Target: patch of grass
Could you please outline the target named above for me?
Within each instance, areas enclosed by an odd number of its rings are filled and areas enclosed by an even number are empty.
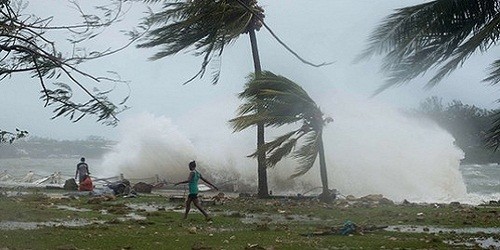
[[[444,240],[456,240],[465,241],[469,238],[481,236],[492,236],[481,234],[437,234],[392,232],[381,230],[368,231],[350,236],[332,235],[312,236],[314,232],[342,226],[345,220],[349,220],[359,225],[424,225],[442,227],[494,227],[500,225],[500,207],[481,207],[441,205],[392,205],[348,206],[308,201],[243,199],[228,200],[224,205],[206,207],[214,219],[212,223],[206,222],[201,214],[194,208],[187,220],[182,220],[182,213],[163,209],[160,207],[173,207],[165,197],[154,195],[144,195],[137,198],[120,198],[89,205],[89,197],[80,197],[76,199],[50,199],[38,193],[19,197],[10,197],[0,196],[0,221],[30,221],[37,222],[73,218],[84,218],[90,221],[104,221],[81,227],[46,227],[34,230],[0,230],[0,248],[17,249],[194,249],[240,249],[261,247],[279,249],[329,249],[336,248],[359,249],[402,248],[421,249],[450,249]],[[161,208],[157,211],[135,210],[128,207],[128,203],[154,205]],[[147,218],[144,220],[124,220],[127,214],[132,212]],[[83,212],[58,209],[57,205],[91,209]],[[267,218],[246,224],[242,220],[251,215]],[[295,219],[293,215],[305,215],[300,219]],[[106,210],[108,214],[102,214],[101,210]],[[279,221],[275,218],[286,218]]]

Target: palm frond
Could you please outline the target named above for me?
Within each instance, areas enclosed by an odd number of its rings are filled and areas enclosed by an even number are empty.
[[[265,143],[262,147],[262,148],[256,150],[253,154],[249,155],[249,157],[257,157],[261,150],[267,153],[270,152],[271,152],[282,145],[282,144],[291,139],[291,137],[295,135],[298,131],[292,131],[290,132],[285,134],[278,137],[272,141],[270,142]]]
[[[253,14],[245,8],[235,1],[225,0],[217,1],[165,1],[161,12],[152,13],[144,20],[144,24],[150,27],[157,27],[150,30],[138,47],[143,48],[157,47],[159,51],[151,57],[151,60],[158,60],[168,56],[173,55],[185,50],[193,50],[196,56],[203,55],[203,60],[199,71],[190,79],[186,83],[191,81],[198,77],[203,77],[207,67],[214,59],[220,57],[225,46],[229,44],[237,38],[241,34],[246,32],[252,21]],[[217,83],[220,73],[220,69],[216,69],[212,76],[212,83]],[[144,0],[147,2],[155,3],[159,0]],[[258,6],[249,6],[257,11]]]
[[[273,141],[265,143],[264,149],[269,152],[271,152],[275,150],[275,149],[279,147],[284,143],[292,138],[292,137],[300,132],[299,130],[295,130],[280,136],[274,139]]]
[[[283,40],[279,38],[276,34],[264,21],[264,16],[266,16],[262,13],[264,12],[262,8],[256,8],[261,11],[256,13],[255,9],[250,8],[248,4],[247,4],[242,0],[235,0],[239,3],[245,8],[253,14],[254,14],[254,18],[259,22],[254,22],[254,28],[259,31],[260,27],[260,26],[264,26],[275,40],[280,44],[289,52],[293,55],[303,63],[314,67],[320,67],[333,64],[333,62],[325,62],[317,64],[311,62],[303,58],[296,52],[287,45]]]
[[[239,97],[247,101],[239,107],[238,112],[239,116],[229,121],[236,132],[254,125],[261,124],[268,126],[277,127],[302,121],[302,125],[297,129],[282,135],[270,142],[266,143],[250,156],[254,157],[264,152],[269,156],[265,159],[268,167],[274,166],[285,157],[291,154],[293,158],[297,159],[299,163],[297,170],[291,177],[296,177],[302,175],[312,167],[319,153],[320,136],[326,123],[333,121],[328,116],[326,119],[320,109],[302,87],[290,80],[282,76],[276,75],[268,71],[265,71],[257,77],[254,73],[249,76],[244,90]],[[300,148],[295,150],[298,142],[304,140],[304,144]]]
[[[282,76],[276,75],[268,71],[264,71],[257,77],[253,74],[250,75],[245,86],[245,90],[239,94],[239,97],[243,99],[259,99],[267,101],[267,105],[275,105],[279,104],[284,105],[289,105],[293,104],[295,106],[299,105],[306,106],[316,107],[315,103],[305,90],[297,84],[290,80]]]
[[[257,79],[253,73],[248,78],[245,90],[240,94],[240,98],[248,100],[238,108],[238,115],[244,119],[234,119],[229,120],[236,132],[261,122],[267,126],[278,127],[287,124],[297,122],[303,119],[310,120],[323,115],[316,104],[308,94],[299,85],[284,77],[276,75],[268,71],[264,71]],[[257,116],[251,116],[253,119],[247,119],[249,114],[260,114]]]
[[[243,115],[239,116],[230,120],[229,121],[232,127],[234,132],[238,132],[262,122],[265,118],[261,114],[253,113],[255,114]]]
[[[436,67],[441,67],[425,87],[432,87],[458,67],[475,52],[485,52],[499,39],[500,33],[498,28],[500,23],[500,2],[496,0],[436,0],[430,2],[400,9],[386,18],[371,35],[368,48],[358,58],[367,58],[377,54],[385,54],[383,68],[389,75],[387,83],[376,91],[380,92],[387,88],[405,83],[419,76]]]
[[[240,115],[244,115],[256,112],[259,105],[257,100],[253,101],[253,100],[246,103],[241,104],[238,108],[237,110],[237,114]]]
[[[299,165],[296,169],[295,173],[290,176],[290,178],[295,178],[304,174],[310,170],[313,166],[318,155],[319,149],[318,145],[320,136],[320,132],[313,131],[308,134],[303,145],[299,149],[294,152],[293,157],[298,160]]]
[[[234,132],[238,132],[243,130],[249,127],[254,126],[261,123],[268,127],[278,127],[282,125],[289,124],[297,121],[301,119],[300,117],[283,115],[274,115],[268,112],[259,112],[257,113],[253,113],[245,115],[241,115],[233,119],[229,120],[229,122]]]
[[[498,14],[495,16],[487,23],[473,32],[472,36],[468,37],[467,41],[459,46],[455,51],[453,55],[450,60],[439,69],[437,74],[431,79],[428,86],[431,87],[435,85],[452,71],[463,64],[474,52],[479,51],[483,52],[489,49],[500,37],[500,13],[496,13]]]
[[[496,60],[490,67],[489,70],[490,72],[488,77],[482,81],[489,82],[494,85],[499,83],[500,81],[500,60]]]
[[[278,162],[282,160],[282,158],[288,156],[296,145],[297,143],[297,139],[295,138],[290,138],[292,139],[288,140],[280,145],[281,146],[275,149],[270,153],[269,154],[266,160],[268,167],[272,167],[276,165]]]

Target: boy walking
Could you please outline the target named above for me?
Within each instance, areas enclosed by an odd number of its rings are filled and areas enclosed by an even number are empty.
[[[196,169],[196,162],[192,160],[189,164],[190,173],[188,179],[189,180],[179,182],[175,184],[175,186],[181,184],[188,183],[189,188],[189,192],[188,197],[186,201],[186,208],[185,213],[183,218],[186,219],[190,210],[191,203],[194,203],[195,207],[205,216],[206,220],[212,220],[202,207],[199,201],[198,196],[198,182],[200,178],[202,180],[211,186],[216,190],[218,190],[218,188],[210,182],[203,177]]]

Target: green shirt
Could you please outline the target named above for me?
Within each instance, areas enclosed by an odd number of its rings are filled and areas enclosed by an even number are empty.
[[[191,179],[188,185],[189,187],[189,194],[198,194],[198,182],[200,178],[200,174],[196,171],[195,170],[191,172],[194,173],[192,178]]]

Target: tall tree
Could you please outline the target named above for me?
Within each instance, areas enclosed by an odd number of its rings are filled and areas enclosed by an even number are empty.
[[[382,22],[371,35],[369,46],[360,58],[366,58],[376,54],[385,54],[383,68],[389,75],[387,83],[380,87],[378,93],[388,88],[406,83],[432,69],[438,69],[425,87],[432,87],[457,68],[461,66],[472,54],[479,52],[484,53],[497,44],[500,38],[500,0],[433,0],[425,3],[399,9],[387,17]],[[500,83],[500,59],[492,62],[489,74],[484,80],[493,84]],[[500,137],[500,113],[491,132],[490,141],[493,145],[499,145]]]
[[[319,156],[320,173],[323,191],[320,197],[326,201],[332,197],[328,186],[327,170],[322,136],[324,126],[333,120],[329,117],[325,117],[321,110],[304,89],[294,82],[282,76],[276,75],[268,71],[263,71],[259,77],[255,74],[250,76],[244,90],[239,96],[246,101],[238,110],[238,116],[230,121],[235,131],[240,131],[256,124],[264,124],[265,126],[278,127],[299,122],[302,124],[299,128],[278,137],[272,141],[266,143],[252,155],[257,156],[261,151],[266,151],[267,155],[266,161],[269,166],[274,166],[284,157],[290,155],[298,160],[299,166],[291,177],[296,177],[304,174],[310,170]],[[299,142],[304,142],[299,148],[295,149]]]
[[[184,50],[194,47],[197,55],[203,55],[203,61],[200,69],[187,83],[198,77],[203,77],[207,68],[213,59],[221,56],[225,46],[237,39],[241,34],[249,33],[255,70],[258,75],[261,67],[255,32],[262,26],[255,14],[261,19],[264,17],[263,10],[254,0],[239,0],[202,1],[198,0],[188,1],[175,1],[145,0],[145,2],[163,2],[162,10],[149,16],[145,22],[147,26],[159,26],[148,33],[146,37],[147,42],[138,45],[138,47],[147,48],[161,46],[161,51],[157,53],[150,59],[155,60],[172,55]],[[267,171],[264,160],[266,155],[258,157],[258,197],[264,197],[268,196],[267,177]],[[262,125],[258,125],[257,134],[257,149],[264,144],[264,129]],[[212,83],[217,84],[220,74],[220,69],[214,71],[212,75]]]
[[[257,0],[215,0],[211,1],[197,0],[143,0],[147,3],[163,3],[162,10],[158,12],[152,12],[145,20],[145,26],[150,27],[157,27],[150,30],[145,38],[146,41],[137,46],[143,48],[160,47],[160,51],[155,54],[151,59],[156,60],[172,55],[184,50],[194,49],[196,56],[203,55],[203,60],[199,71],[185,83],[191,82],[198,77],[203,77],[207,68],[213,61],[220,62],[217,58],[221,56],[225,47],[236,39],[242,34],[249,33],[253,58],[255,75],[259,75],[261,71],[261,66],[255,31],[264,26],[279,43],[303,62],[316,67],[326,65],[326,63],[316,65],[306,61],[293,51],[281,40],[274,33],[264,22],[264,9],[258,5]],[[268,197],[267,174],[267,168],[265,164],[265,152],[262,151],[257,158],[258,164],[258,197]],[[263,124],[257,124],[257,149],[265,144],[264,135],[264,128]],[[220,64],[212,74],[212,83],[217,84],[220,74]]]
[[[98,6],[96,13],[91,14],[87,13],[75,2],[70,1],[81,16],[83,22],[76,24],[70,24],[62,26],[52,25],[53,17],[38,17],[32,13],[26,13],[26,2],[20,1],[0,1],[0,81],[19,75],[28,75],[38,81],[41,89],[41,98],[46,106],[53,106],[54,118],[65,116],[75,123],[87,115],[96,115],[98,121],[108,125],[115,125],[118,121],[116,115],[125,109],[124,103],[126,99],[118,104],[111,102],[107,95],[111,90],[100,90],[91,86],[92,83],[101,83],[107,81],[115,84],[122,81],[117,78],[115,74],[108,76],[96,76],[77,68],[80,64],[115,53],[128,45],[115,50],[107,49],[103,51],[89,50],[79,45],[84,42],[96,38],[105,28],[118,21],[123,14],[121,1],[115,0],[103,6]],[[26,135],[26,131],[18,130],[11,132],[0,130],[0,142],[11,141]],[[77,101],[72,87],[76,87],[87,96],[87,100]],[[53,39],[55,33],[66,32],[63,41],[57,41]],[[138,38],[138,34],[129,33],[132,37],[131,42]],[[53,85],[48,85],[47,81],[53,81]]]

